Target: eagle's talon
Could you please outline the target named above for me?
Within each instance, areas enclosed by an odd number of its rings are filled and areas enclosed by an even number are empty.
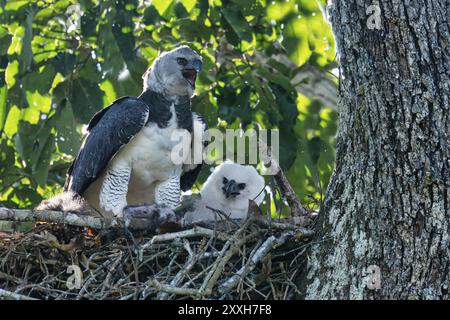
[[[123,216],[123,211],[125,207],[126,209],[126,205],[119,205],[115,206],[105,205],[100,207],[106,212],[110,212],[117,218],[122,218]]]
[[[180,219],[173,210],[164,206],[154,204],[152,205],[146,205],[136,206],[134,205],[125,207],[123,211],[123,216],[125,223],[125,225],[131,229],[145,229],[154,232],[163,232],[169,229],[171,230],[180,228]]]

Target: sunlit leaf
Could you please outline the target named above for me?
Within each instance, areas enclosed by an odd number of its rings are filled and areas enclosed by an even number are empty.
[[[194,7],[197,1],[195,0],[180,0],[180,1],[188,12],[190,12]]]
[[[12,88],[15,85],[16,81],[16,77],[19,71],[19,62],[16,60],[15,60],[11,62],[7,66],[5,74],[6,78],[6,83],[8,86],[8,88]]]
[[[7,98],[7,90],[6,86],[2,86],[4,87],[0,87],[0,133],[2,132],[5,122],[8,111]]]
[[[171,6],[173,1],[171,0],[153,0],[152,3],[152,5],[156,8],[160,15],[164,15],[164,14],[169,7]]]

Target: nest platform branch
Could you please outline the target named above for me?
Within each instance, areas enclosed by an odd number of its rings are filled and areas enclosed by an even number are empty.
[[[147,218],[135,217],[129,217],[127,221],[120,219],[116,219],[97,217],[80,213],[70,212],[41,210],[19,209],[0,208],[0,221],[29,222],[43,222],[61,224],[79,227],[85,227],[99,230],[128,225],[128,229],[133,230],[151,230],[158,226],[154,220],[152,215]]]
[[[53,211],[42,211],[22,209],[16,209],[0,208],[0,220],[20,222],[43,222],[63,224],[81,227],[89,227],[95,229],[105,229],[117,225],[117,220],[101,218],[69,212]]]
[[[306,258],[304,252],[313,231],[292,219],[269,220],[252,215],[237,226],[229,221],[222,221],[213,225],[186,225],[176,232],[157,234],[151,230],[136,235],[126,232],[123,219],[111,220],[79,214],[47,211],[19,210],[0,208],[0,220],[37,222],[42,221],[50,223],[36,224],[30,231],[0,235],[0,300],[17,300],[40,299],[50,300],[81,299],[97,300],[114,299],[126,300],[135,299],[226,299],[230,298],[243,299],[295,298],[299,291],[293,280],[298,271],[298,262]],[[76,288],[69,288],[67,282],[71,276],[67,266],[77,266],[82,276]],[[92,228],[91,232],[83,232],[71,226]],[[150,220],[150,224],[157,220],[136,218],[142,220]]]

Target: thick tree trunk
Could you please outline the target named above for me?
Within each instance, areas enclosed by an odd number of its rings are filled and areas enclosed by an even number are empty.
[[[325,203],[318,224],[319,234],[309,256],[307,273],[304,279],[306,298],[359,299],[449,299],[450,271],[450,82],[450,0],[385,0],[377,1],[363,0],[336,1],[331,5],[330,15],[342,67],[342,93],[339,107],[340,119],[337,146],[337,159],[335,171],[328,188]],[[367,25],[367,7],[378,4],[380,9],[381,29],[370,29]]]

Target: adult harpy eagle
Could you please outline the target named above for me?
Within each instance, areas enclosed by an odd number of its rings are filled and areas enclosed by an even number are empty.
[[[202,66],[202,59],[196,52],[186,46],[182,46],[160,55],[144,75],[144,92],[138,97],[123,97],[97,113],[88,124],[88,134],[75,160],[69,169],[68,176],[64,187],[65,193],[71,197],[82,196],[87,202],[104,216],[121,216],[124,208],[128,205],[147,204],[163,204],[173,208],[179,204],[181,190],[191,189],[202,165],[186,165],[174,163],[171,159],[172,149],[178,142],[170,138],[175,130],[185,130],[193,136],[194,127],[201,128],[201,134],[207,129],[201,117],[191,111],[191,98],[194,93],[196,78]],[[64,197],[60,197],[57,201],[46,200],[38,209],[51,209],[52,205],[64,210]],[[193,138],[202,139],[201,135]]]

